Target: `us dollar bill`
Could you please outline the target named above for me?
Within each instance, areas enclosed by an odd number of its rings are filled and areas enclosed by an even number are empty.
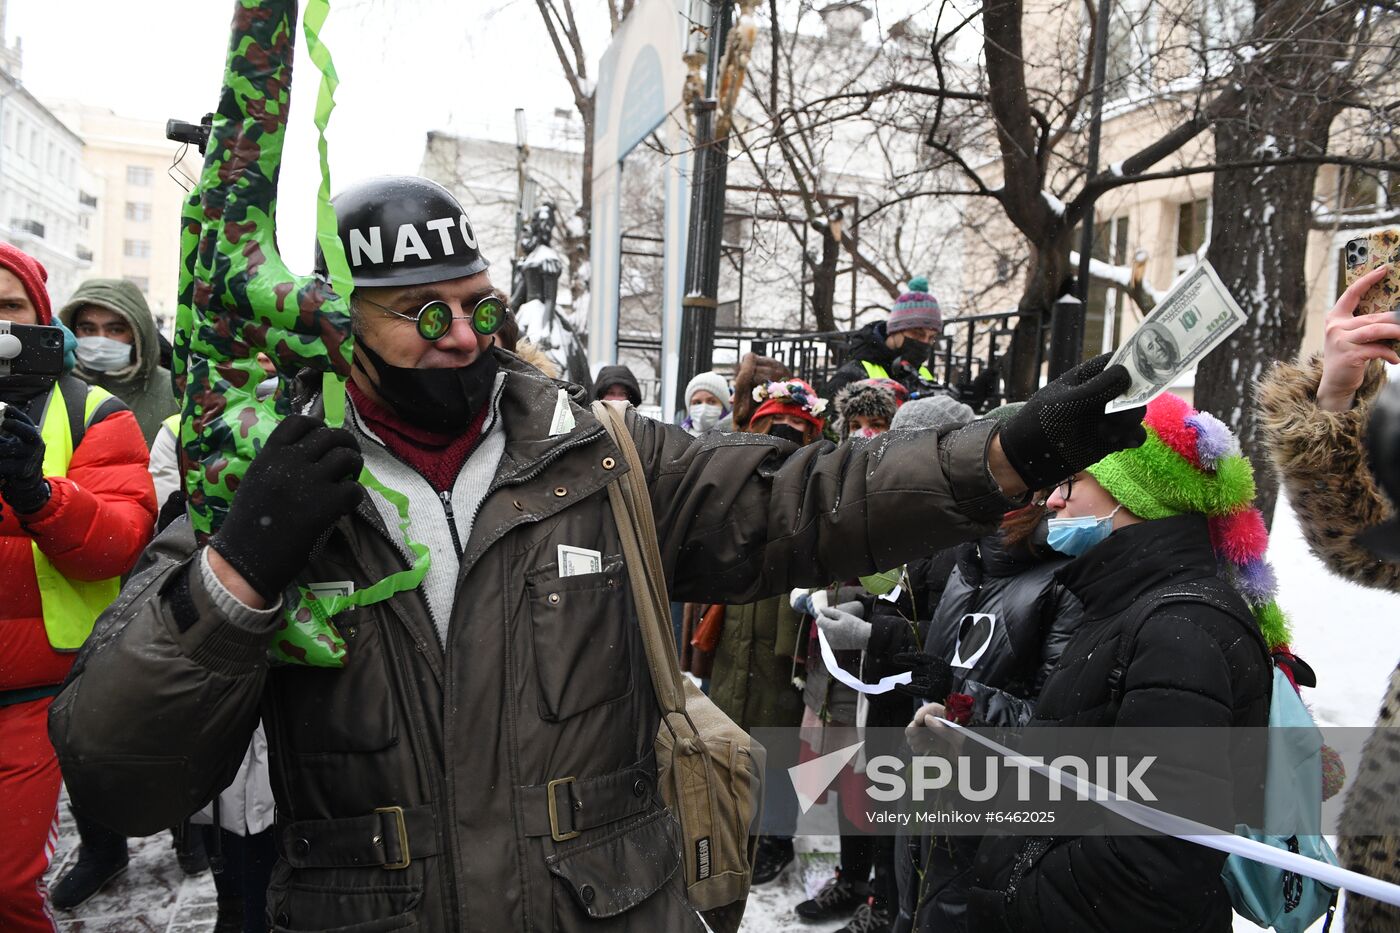
[[[1112,413],[1143,406],[1167,390],[1178,377],[1195,367],[1244,322],[1246,315],[1226,289],[1211,265],[1203,260],[1178,280],[1133,334],[1115,352],[1109,365],[1122,364],[1128,371],[1133,381],[1127,392],[1106,405],[1105,412]]]

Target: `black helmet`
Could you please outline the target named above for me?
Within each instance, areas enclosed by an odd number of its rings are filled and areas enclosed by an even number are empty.
[[[476,236],[460,203],[448,190],[431,180],[415,176],[381,176],[361,181],[331,199],[354,285],[359,286],[403,286],[443,281],[479,273],[489,267],[479,250]],[[315,252],[315,273],[325,276],[327,272],[325,260],[318,242]]]

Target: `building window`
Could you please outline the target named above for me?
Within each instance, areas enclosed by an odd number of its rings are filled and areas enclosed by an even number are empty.
[[[152,210],[151,204],[147,202],[136,202],[128,201],[125,205],[125,216],[126,220],[134,222],[149,222],[151,218]]]
[[[151,241],[142,239],[125,239],[123,245],[123,255],[128,258],[146,259],[150,258],[151,252]]]
[[[1208,244],[1212,214],[1212,203],[1210,198],[1178,204],[1177,243],[1175,266],[1178,274],[1186,271],[1196,264],[1196,258]]]
[[[123,276],[124,280],[136,285],[143,293],[149,292],[149,277],[145,276]]]
[[[149,187],[153,184],[154,178],[154,171],[151,167],[128,165],[126,172],[126,180],[129,185],[141,187]]]
[[[1113,5],[1110,13],[1107,55],[1105,62],[1105,82],[1106,96],[1111,99],[1129,97],[1142,93],[1151,86],[1156,29],[1155,5],[1141,0],[1122,0]]]

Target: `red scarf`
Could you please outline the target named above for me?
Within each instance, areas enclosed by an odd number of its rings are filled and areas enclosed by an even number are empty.
[[[480,442],[482,430],[490,406],[483,406],[464,434],[456,435],[431,432],[404,422],[398,415],[368,397],[350,380],[346,385],[356,413],[394,455],[424,477],[438,493],[450,491],[463,465]]]

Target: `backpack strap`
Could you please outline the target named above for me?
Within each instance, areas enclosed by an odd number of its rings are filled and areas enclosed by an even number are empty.
[[[58,385],[65,407],[68,419],[72,448],[76,450],[85,434],[86,426],[86,403],[88,387],[86,382],[66,373],[59,380]]]
[[[72,448],[77,449],[89,427],[102,421],[110,415],[129,408],[120,399],[69,374],[65,374],[58,380],[58,388],[63,399],[68,419]],[[98,393],[95,398],[92,393]]]
[[[1167,605],[1190,603],[1207,605],[1236,620],[1253,636],[1267,655],[1267,650],[1253,617],[1241,609],[1247,609],[1225,582],[1211,579],[1189,581],[1169,583],[1151,590],[1135,602],[1132,614],[1124,626],[1115,651],[1115,664],[1108,677],[1111,701],[1116,706],[1121,704],[1125,691],[1126,672],[1135,652],[1137,638],[1143,626],[1153,613]]]

